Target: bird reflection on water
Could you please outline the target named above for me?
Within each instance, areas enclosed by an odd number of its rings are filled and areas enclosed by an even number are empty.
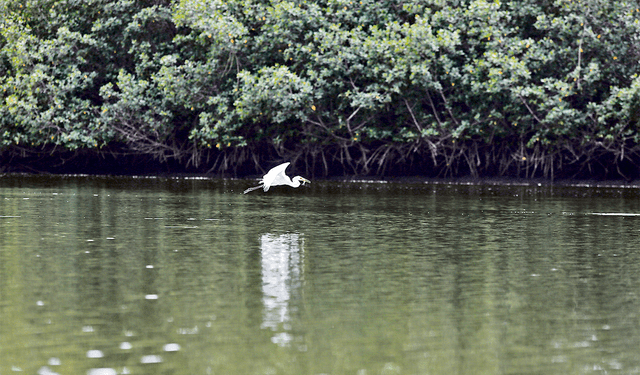
[[[293,338],[291,334],[287,332],[291,329],[291,323],[292,299],[298,292],[301,286],[301,278],[303,255],[302,240],[298,232],[279,235],[269,234],[263,234],[260,239],[261,245],[262,280],[263,304],[263,321],[260,328],[269,328],[277,333],[272,337],[272,341],[278,345],[285,346],[289,344]]]

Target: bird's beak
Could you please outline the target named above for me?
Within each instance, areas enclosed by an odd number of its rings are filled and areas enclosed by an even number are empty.
[[[311,183],[311,181],[304,178],[300,178],[300,180],[304,183]]]

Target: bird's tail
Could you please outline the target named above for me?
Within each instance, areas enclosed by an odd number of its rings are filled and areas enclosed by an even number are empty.
[[[260,188],[264,188],[263,187],[262,185],[257,185],[259,186],[251,187],[249,188],[244,191],[244,194],[246,194],[254,190],[256,190]]]

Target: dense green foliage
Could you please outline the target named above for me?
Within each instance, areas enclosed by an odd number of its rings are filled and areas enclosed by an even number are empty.
[[[566,165],[626,173],[621,167],[638,163],[640,147],[640,5],[636,2],[597,0],[446,1],[312,0],[194,0],[166,1],[140,0],[2,0],[0,4],[0,149],[49,152],[84,149],[124,151],[152,155],[161,160],[175,159],[187,165],[225,169],[237,163],[261,163],[267,158],[303,158],[310,168],[325,170],[337,163],[356,173],[383,173],[394,164],[412,164],[447,174],[497,175],[518,173],[551,177]]]

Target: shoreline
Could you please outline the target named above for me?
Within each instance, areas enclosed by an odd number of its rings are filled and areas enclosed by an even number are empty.
[[[562,187],[585,188],[611,188],[640,189],[640,180],[625,181],[621,180],[573,179],[560,179],[552,180],[540,178],[492,177],[461,177],[439,178],[420,176],[397,176],[391,177],[355,176],[333,176],[312,178],[313,181],[371,184],[407,184],[430,185],[479,186],[512,186],[535,187]],[[33,179],[48,178],[58,179],[73,178],[120,179],[144,179],[191,180],[224,180],[239,181],[260,179],[259,175],[239,177],[191,173],[130,174],[54,173],[13,173],[0,173],[0,180],[13,177]]]

